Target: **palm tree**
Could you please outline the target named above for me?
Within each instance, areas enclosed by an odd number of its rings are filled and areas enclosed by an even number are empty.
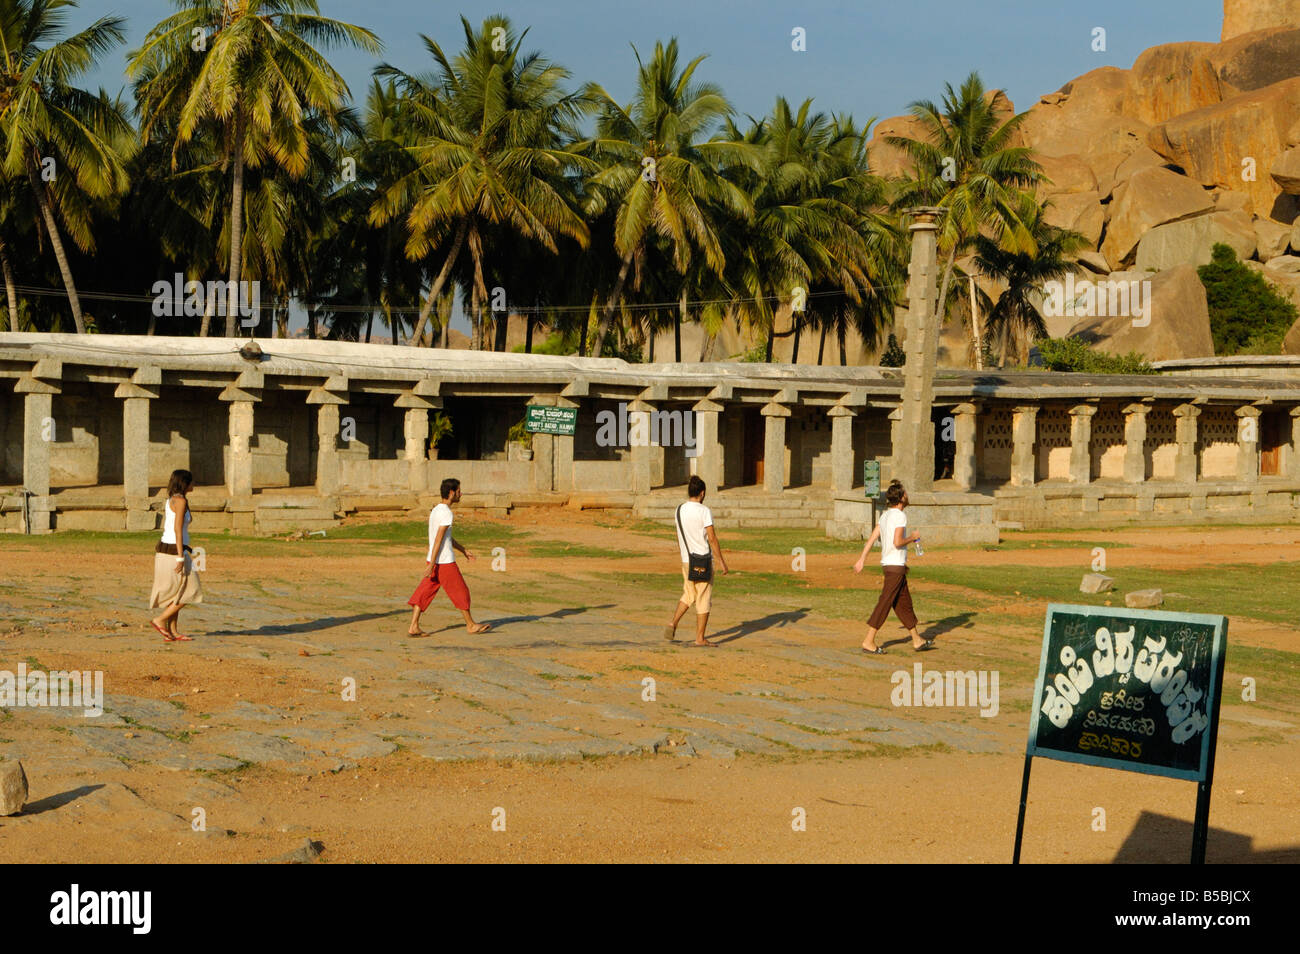
[[[375,75],[393,77],[407,98],[413,143],[405,147],[412,169],[381,190],[369,216],[376,226],[402,215],[407,229],[406,254],[416,262],[446,250],[421,313],[415,336],[422,334],[429,312],[468,247],[467,278],[476,329],[482,329],[482,310],[489,298],[485,278],[488,234],[498,228],[509,229],[555,254],[560,236],[587,247],[588,227],[573,206],[566,176],[591,164],[563,148],[587,105],[581,96],[562,90],[568,71],[536,54],[520,51],[526,32],[516,35],[507,17],[486,18],[479,33],[462,17],[466,48],[452,60],[429,36],[422,39],[437,68],[433,74],[419,78],[384,64]]]
[[[1028,251],[1033,244],[1025,225],[1018,220],[1019,190],[1040,181],[1042,173],[1027,147],[1015,145],[1016,137],[1027,113],[1007,117],[997,107],[997,96],[986,91],[977,73],[971,73],[958,91],[946,83],[941,105],[928,100],[911,103],[910,112],[923,126],[925,138],[888,137],[887,143],[906,150],[914,166],[911,177],[901,183],[895,198],[895,209],[904,210],[917,206],[937,206],[945,211],[940,220],[939,245],[947,254],[938,301],[947,302],[957,256],[984,230],[1012,250]],[[977,367],[982,367],[982,343],[979,327],[973,327]]]
[[[724,216],[749,218],[753,208],[746,193],[721,174],[734,165],[761,166],[758,154],[749,144],[725,139],[710,141],[705,138],[731,114],[731,108],[718,86],[692,81],[703,55],[680,67],[677,40],[657,44],[648,65],[633,48],[638,62],[637,88],[631,106],[621,107],[601,86],[589,86],[589,94],[602,106],[596,136],[573,147],[602,166],[587,184],[587,212],[593,219],[612,207],[615,212],[614,245],[620,268],[601,315],[592,354],[599,358],[633,264],[652,234],[664,240],[671,250],[675,269],[684,276],[697,249],[710,269],[720,274],[726,266],[719,226]]]
[[[350,45],[377,54],[382,44],[370,30],[320,16],[316,0],[179,0],[179,11],[155,25],[129,60],[128,75],[136,79],[136,94],[143,122],[142,137],[147,140],[158,123],[170,122],[174,131],[173,170],[179,151],[211,122],[219,128],[224,157],[231,169],[228,287],[232,298],[240,278],[244,240],[245,170],[270,162],[295,179],[307,172],[310,162],[310,144],[305,122],[312,111],[333,122],[349,96],[348,86],[313,43],[323,46]],[[232,301],[226,315],[226,337],[235,335],[235,309]]]
[[[1086,237],[1076,232],[1051,226],[1044,220],[1051,201],[1039,203],[1033,193],[1024,191],[1019,198],[1016,215],[1034,245],[1029,252],[1006,248],[982,234],[975,239],[976,264],[984,274],[1008,286],[994,304],[986,319],[987,340],[999,342],[1004,364],[1008,343],[1016,340],[1018,360],[1027,360],[1030,343],[1047,334],[1043,319],[1033,301],[1042,294],[1044,282],[1062,279],[1073,267],[1073,255],[1090,246]]]
[[[123,39],[122,18],[102,17],[83,30],[54,42],[65,25],[65,8],[76,8],[75,0],[7,0],[0,8],[0,136],[4,137],[0,173],[9,179],[24,177],[57,261],[78,334],[86,331],[80,301],[61,234],[60,219],[79,249],[92,252],[95,242],[85,201],[108,198],[127,187],[123,156],[131,150],[131,129],[120,104],[100,92],[97,96],[72,84],[80,75],[95,68],[97,60]]]

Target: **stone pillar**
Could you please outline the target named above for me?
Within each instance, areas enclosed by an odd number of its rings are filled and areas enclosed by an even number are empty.
[[[150,437],[150,401],[157,398],[160,392],[156,389],[125,382],[116,387],[115,396],[123,401],[123,460],[124,504],[126,511],[126,527],[127,531],[152,530],[156,525],[155,515],[150,509],[149,489]]]
[[[1071,448],[1069,470],[1069,478],[1072,483],[1085,484],[1091,482],[1091,420],[1097,410],[1096,405],[1082,404],[1070,409],[1071,423]]]
[[[888,473],[882,468],[881,481],[881,488],[882,494],[891,480],[898,478],[898,469],[903,439],[901,424],[903,412],[901,405],[892,409],[887,416],[890,423],[890,440],[891,452]]]
[[[428,489],[428,466],[427,446],[429,435],[429,409],[422,407],[407,407],[404,416],[404,436],[405,440],[404,457],[409,466],[408,486],[410,490],[420,493]]]
[[[789,408],[771,401],[760,410],[765,422],[764,459],[764,491],[769,494],[780,494],[785,488],[786,419],[790,416]]]
[[[37,390],[27,390],[24,396],[23,460],[22,476],[24,489],[31,495],[27,502],[29,523],[25,530],[30,533],[49,533],[52,528],[50,494],[51,445],[56,432],[57,425],[52,416],[52,402],[53,390],[39,381],[30,383]],[[19,381],[18,389],[22,389],[25,381]]]
[[[852,491],[854,484],[854,466],[853,425],[855,413],[852,409],[838,404],[827,412],[832,424],[831,445],[831,490],[833,494],[847,494]]]
[[[901,447],[896,443],[893,452],[893,473],[910,492],[923,492],[932,489],[934,474],[934,439],[932,419],[933,385],[940,319],[937,315],[938,273],[936,254],[936,219],[940,209],[913,209],[911,261],[909,265],[908,304],[905,328],[901,429],[906,441]]]
[[[232,497],[251,496],[253,488],[253,463],[251,451],[251,442],[254,431],[254,402],[249,400],[232,400],[229,404],[228,418],[229,434],[229,457],[227,463],[227,491]]]
[[[1259,450],[1259,419],[1261,412],[1258,407],[1248,405],[1238,408],[1235,415],[1239,418],[1238,435],[1237,479],[1244,482],[1254,482],[1258,480],[1260,467]]]
[[[340,483],[338,444],[340,429],[340,404],[331,401],[319,404],[317,416],[317,430],[318,444],[316,474],[316,486],[319,494],[323,496],[332,496],[338,492]],[[310,396],[307,401],[313,402]]]
[[[652,461],[651,430],[653,407],[640,399],[628,404],[629,453],[631,470],[631,488],[634,494],[647,494],[651,488],[651,465]],[[638,419],[632,415],[643,415]]]
[[[695,473],[704,481],[707,493],[713,493],[721,485],[724,473],[723,466],[723,448],[719,434],[720,415],[725,406],[705,398],[694,405],[696,446]]]
[[[1291,440],[1285,447],[1286,460],[1282,472],[1292,480],[1300,480],[1300,404],[1290,410],[1291,426]]]
[[[955,445],[953,478],[963,491],[972,491],[976,482],[976,444],[978,407],[972,403],[962,403],[953,408]]]
[[[1012,425],[1013,447],[1011,462],[1010,482],[1012,486],[1033,486],[1036,481],[1036,461],[1035,454],[1037,405],[1022,405],[1014,408]]]
[[[1123,469],[1125,483],[1138,484],[1145,482],[1146,476],[1146,466],[1145,445],[1147,430],[1147,417],[1149,405],[1142,403],[1135,403],[1122,408],[1125,415],[1125,453]]]
[[[538,492],[551,492],[554,488],[554,463],[555,459],[554,436],[542,433],[534,433],[532,437],[534,487]],[[555,406],[555,395],[536,395],[529,400],[527,404],[541,406]]]
[[[574,466],[574,435],[553,435],[554,489],[559,492],[570,493],[574,488],[573,470]],[[556,406],[575,408],[580,406],[578,402],[564,397],[556,397]]]
[[[1175,480],[1181,483],[1194,483],[1198,480],[1199,465],[1197,454],[1197,419],[1201,412],[1199,407],[1191,404],[1182,404],[1173,410],[1176,420],[1176,435]]]

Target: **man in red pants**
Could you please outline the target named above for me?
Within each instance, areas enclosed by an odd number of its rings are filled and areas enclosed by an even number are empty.
[[[407,602],[414,608],[407,635],[414,637],[429,636],[420,627],[420,618],[440,588],[444,589],[454,606],[462,612],[469,634],[478,634],[490,630],[490,624],[476,623],[471,615],[469,591],[455,561],[454,550],[458,550],[472,561],[475,557],[452,538],[453,515],[451,508],[461,500],[460,480],[448,477],[442,481],[440,489],[441,502],[432,509],[429,520],[429,536],[430,544],[427,559],[429,571]]]

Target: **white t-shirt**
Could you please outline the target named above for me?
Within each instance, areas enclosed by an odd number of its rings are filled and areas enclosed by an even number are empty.
[[[887,508],[879,519],[880,534],[882,551],[881,564],[885,566],[894,565],[906,565],[907,557],[907,547],[897,548],[893,543],[896,529],[902,528],[904,539],[907,535],[906,526],[906,517],[903,510],[896,508]]]
[[[429,540],[429,550],[426,558],[427,562],[433,562],[433,547],[440,527],[448,527],[443,539],[436,563],[441,564],[455,563],[451,526],[453,522],[453,516],[451,508],[447,504],[439,503],[432,510],[430,515],[428,532]]]
[[[689,562],[688,551],[697,555],[705,555],[712,552],[705,531],[707,527],[713,526],[711,511],[703,504],[688,500],[679,509],[681,528],[677,533],[682,563]],[[682,539],[683,531],[686,539]]]

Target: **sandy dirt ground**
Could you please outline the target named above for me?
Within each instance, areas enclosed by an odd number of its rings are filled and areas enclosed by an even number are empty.
[[[0,819],[0,850],[6,858],[64,862],[241,862],[292,857],[307,840],[323,846],[322,862],[577,861],[1006,862],[1010,857],[1045,600],[991,597],[954,586],[917,587],[917,610],[938,652],[914,656],[895,620],[881,633],[891,655],[869,659],[856,651],[878,578],[846,570],[857,554],[808,555],[806,572],[779,592],[728,596],[750,578],[790,572],[790,557],[733,550],[734,579],[721,579],[710,630],[725,642],[714,651],[687,647],[689,617],[672,645],[659,637],[678,592],[673,537],[650,537],[606,515],[536,508],[496,521],[467,512],[462,521],[490,540],[492,528],[643,556],[533,556],[507,539],[509,570],[492,573],[490,544],[465,568],[478,616],[496,626],[487,636],[469,637],[442,596],[424,617],[429,639],[407,639],[405,600],[418,577],[424,548],[321,541],[258,544],[253,553],[224,555],[218,534],[207,538],[206,602],[182,617],[195,642],[166,646],[146,625],[152,557],[90,543],[80,551],[28,538],[0,537],[0,665],[104,671],[107,713],[95,720],[70,711],[11,708],[0,717],[0,756],[21,758],[30,782],[24,814]],[[1024,858],[1050,862],[1185,861],[1195,801],[1194,784],[1037,759],[1032,776]],[[1209,861],[1300,861],[1300,698],[1238,699],[1243,674],[1228,657]],[[1271,566],[1300,559],[1300,529],[1224,528],[1016,534],[1014,549],[926,549],[934,566],[1086,566],[1091,546],[1108,545],[1109,570],[1206,567],[1225,562],[1259,565],[1262,586]],[[899,708],[890,701],[891,675],[922,660],[927,668],[1001,670],[1000,710]],[[1296,656],[1300,627],[1233,616],[1229,643]],[[827,589],[860,603],[859,619],[823,606]],[[930,606],[941,599],[969,610],[939,618]]]

